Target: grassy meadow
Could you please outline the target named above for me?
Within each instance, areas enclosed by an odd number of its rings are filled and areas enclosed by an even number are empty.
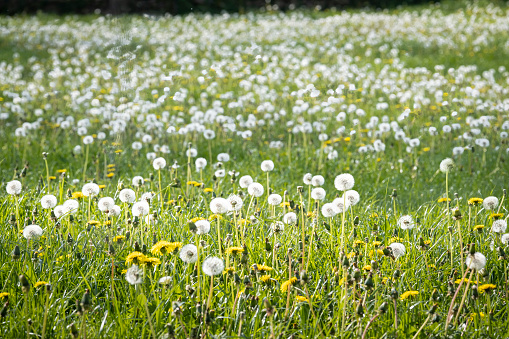
[[[507,201],[509,145],[509,7],[503,3],[447,1],[439,5],[400,8],[388,11],[267,11],[242,14],[167,16],[1,16],[0,26],[0,338],[507,338],[509,330]]]

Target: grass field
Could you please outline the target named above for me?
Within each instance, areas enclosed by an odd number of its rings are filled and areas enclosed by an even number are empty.
[[[509,9],[505,3],[449,3],[388,11],[253,13],[244,15],[132,16],[28,16],[0,17],[0,231],[0,338],[277,338],[337,337],[359,338],[506,338],[509,329],[507,202],[509,139]]]

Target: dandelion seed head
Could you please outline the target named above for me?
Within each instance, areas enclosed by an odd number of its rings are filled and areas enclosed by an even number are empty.
[[[121,210],[120,206],[116,205],[115,205],[109,209],[107,215],[111,217],[115,217],[120,215],[121,211]]]
[[[222,162],[228,162],[230,159],[230,157],[228,153],[219,153],[217,156],[217,161]]]
[[[347,201],[348,201],[350,206],[353,206],[357,204],[360,200],[360,196],[358,192],[354,190],[349,190],[344,193]]]
[[[264,187],[260,183],[254,182],[248,186],[248,193],[253,196],[255,197],[259,197],[264,194]]]
[[[487,210],[495,210],[498,206],[499,202],[498,198],[493,196],[489,196],[483,200],[483,207]]]
[[[203,263],[202,267],[203,273],[209,276],[213,276],[218,275],[222,273],[224,269],[224,263],[222,259],[217,257],[208,257]]]
[[[440,164],[440,171],[444,173],[448,173],[449,172],[453,169],[454,165],[454,161],[450,158],[445,158],[447,159],[442,160]]]
[[[406,252],[406,249],[404,245],[400,243],[396,242],[393,243],[388,246],[391,248],[393,256],[397,259],[400,257],[404,256]]]
[[[23,236],[28,240],[38,240],[42,235],[43,231],[41,227],[37,225],[33,224],[33,225],[26,226],[23,230]]]
[[[397,223],[397,224],[400,228],[404,230],[407,229],[413,229],[415,225],[413,220],[412,216],[408,215],[403,215],[405,216],[400,217]]]
[[[270,194],[267,199],[269,204],[273,206],[277,206],[277,205],[281,204],[282,200],[282,197],[278,194]]]
[[[43,209],[49,209],[54,208],[57,204],[57,198],[53,195],[46,195],[41,198],[40,202]]]
[[[251,176],[249,175],[243,175],[239,180],[239,184],[241,188],[248,188],[253,182],[253,180]]]
[[[325,180],[323,176],[319,175],[315,175],[317,176],[313,176],[311,180],[311,184],[316,187],[322,186],[323,185]]]
[[[482,270],[485,266],[487,261],[485,256],[479,252],[477,252],[472,255],[473,254],[469,254],[466,259],[466,264],[468,268],[474,270],[478,271]]]
[[[335,205],[338,211],[338,213],[342,213],[348,210],[349,206],[350,208],[349,201],[342,197],[340,197],[335,199],[334,199],[332,203]]]
[[[315,200],[322,200],[324,199],[326,195],[326,191],[322,188],[320,187],[316,187],[312,189],[311,194],[311,198]]]
[[[350,174],[346,173],[338,175],[335,179],[334,184],[336,189],[342,191],[346,191],[352,189],[355,183],[354,177]]]
[[[144,183],[144,178],[140,176],[137,176],[133,177],[132,181],[132,185],[136,187],[139,187],[143,185]]]
[[[63,204],[64,212],[64,214],[73,214],[77,212],[79,208],[79,202],[73,199],[68,199],[70,200],[66,200]]]
[[[265,172],[269,172],[273,170],[274,169],[274,165],[273,161],[269,160],[264,160],[266,161],[262,161],[261,166],[262,171]]]
[[[207,165],[207,160],[204,158],[200,157],[195,160],[195,165],[197,170],[199,170],[204,169]]]
[[[134,190],[127,188],[120,190],[119,197],[120,201],[126,203],[134,203],[136,200],[136,195]]]
[[[132,266],[128,268],[125,276],[126,280],[129,284],[134,285],[141,284],[143,281],[143,269],[142,269],[137,265],[132,265]]]
[[[91,196],[95,196],[99,194],[100,190],[99,186],[97,184],[93,183],[87,183],[82,187],[82,191],[83,195],[88,197]]]
[[[270,227],[273,232],[277,234],[283,232],[284,230],[284,223],[280,221],[276,221],[272,223],[271,223]]]
[[[288,225],[292,225],[297,223],[297,217],[296,213],[292,212],[288,212],[290,213],[286,213],[283,217],[283,222]]]
[[[166,165],[166,160],[164,158],[160,157],[153,160],[153,167],[155,170],[159,170],[163,169]]]
[[[20,181],[16,180],[12,180],[7,183],[6,188],[7,193],[11,195],[18,195],[21,193],[22,189],[22,185]]]
[[[115,205],[115,204],[114,200],[110,197],[104,197],[98,200],[98,207],[100,211],[108,213],[110,209],[112,209]]]
[[[312,185],[312,181],[313,175],[310,173],[306,173],[303,177],[303,183],[306,185]]]
[[[147,201],[143,200],[133,204],[132,209],[132,215],[135,217],[142,217],[148,214],[150,210],[150,207]]]
[[[507,228],[507,224],[506,220],[502,219],[497,219],[499,220],[495,220],[492,225],[492,231],[496,233],[501,233],[505,232]]]
[[[196,232],[197,235],[205,234],[209,233],[211,226],[209,221],[207,220],[198,220],[195,224],[197,229]]]
[[[243,204],[243,200],[237,195],[235,194],[231,194],[227,199],[227,200],[230,204],[232,208],[232,210],[237,211],[238,211],[242,208]]]
[[[333,217],[337,214],[339,213],[339,209],[335,204],[331,203],[326,203],[322,206],[321,210],[322,214],[325,218],[329,218]]]
[[[218,197],[219,198],[214,198],[210,203],[210,210],[215,214],[223,214],[228,212],[232,210],[232,207],[229,201],[226,199]]]
[[[181,260],[188,264],[194,263],[197,261],[198,257],[198,253],[197,248],[194,244],[188,244],[184,246],[181,249],[179,256]]]

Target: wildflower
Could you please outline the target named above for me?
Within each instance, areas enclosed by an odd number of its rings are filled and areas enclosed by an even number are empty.
[[[223,198],[214,198],[210,203],[210,210],[215,214],[221,214],[226,213],[232,210],[232,207],[229,201]]]
[[[454,162],[452,159],[448,158],[445,159],[440,162],[440,171],[444,173],[447,173],[451,171],[454,166]]]
[[[119,197],[120,201],[124,202],[125,203],[134,203],[136,200],[136,195],[134,191],[134,190],[127,188],[120,190]]]
[[[221,274],[225,268],[224,263],[222,259],[217,257],[210,257],[204,260],[202,267],[203,273],[209,276],[212,276]]]
[[[414,228],[415,224],[414,225],[413,218],[409,215],[405,215],[401,217],[400,217],[397,224],[398,224],[399,227],[404,230],[405,229],[410,229]]]
[[[506,245],[509,244],[509,233],[507,233],[501,236],[501,242]]]
[[[145,258],[145,261],[144,259],[143,264],[147,265],[149,267],[154,267],[161,264],[161,263],[160,259],[153,257],[149,257],[151,258]]]
[[[190,263],[194,263],[197,261],[198,257],[197,247],[193,244],[189,244],[182,247],[180,253],[179,257],[180,255],[181,260],[188,264]]]
[[[317,176],[313,176],[311,180],[311,184],[316,187],[322,186],[323,185],[325,180],[323,176],[319,175],[315,175]]]
[[[258,271],[263,272],[272,271],[273,269],[274,268],[264,265],[256,264],[256,267]]]
[[[483,199],[482,198],[478,198],[474,197],[468,200],[468,205],[475,206],[477,206],[483,203]]]
[[[132,207],[132,215],[136,217],[137,215],[138,217],[147,215],[149,212],[150,208],[149,204],[145,201],[139,201],[141,202],[136,202]]]
[[[42,228],[37,225],[28,225],[30,226],[26,226],[23,231],[23,236],[28,240],[38,240],[41,236],[43,232]]]
[[[404,245],[400,243],[396,242],[393,243],[388,246],[391,248],[393,256],[397,259],[400,257],[405,255],[406,251],[406,249]]]
[[[226,251],[226,253],[232,255],[236,255],[244,252],[244,249],[241,247],[229,247]]]
[[[372,268],[371,265],[366,265],[362,268],[367,271],[371,271]]]
[[[483,207],[487,210],[493,210],[498,206],[499,202],[497,197],[492,196],[485,198],[483,201]]]
[[[243,204],[243,202],[241,198],[238,195],[234,194],[230,194],[230,195],[227,199],[227,200],[230,204],[232,212],[233,211],[238,211],[242,208]]]
[[[7,292],[1,292],[0,295],[0,299],[7,298],[10,294]]]
[[[217,160],[220,162],[228,162],[230,159],[230,157],[228,153],[219,153],[217,156]]]
[[[159,284],[163,285],[167,285],[172,281],[172,277],[170,276],[163,276],[165,277],[161,277],[158,281]]]
[[[253,196],[255,197],[259,197],[263,195],[264,191],[264,187],[259,183],[255,182],[248,186],[248,193]]]
[[[133,177],[132,181],[132,185],[136,187],[139,187],[143,185],[144,183],[144,178],[140,176],[137,176]]]
[[[358,192],[354,190],[349,190],[344,193],[345,195],[346,200],[350,206],[353,206],[357,204],[360,200],[360,196]]]
[[[292,212],[288,212],[290,213],[286,213],[283,217],[283,222],[288,225],[292,225],[297,223],[297,217],[296,213]]]
[[[489,217],[491,219],[496,219],[494,220],[501,219],[505,216],[504,215],[503,213],[492,213]]]
[[[484,284],[478,287],[478,289],[479,293],[483,293],[485,292],[489,293],[490,292],[497,287],[493,284]]]
[[[269,172],[273,170],[274,169],[274,165],[273,161],[269,160],[264,160],[266,161],[262,161],[261,166],[262,171],[265,172]]]
[[[333,217],[337,214],[339,213],[339,209],[332,203],[327,203],[323,205],[321,209],[322,214],[325,218],[329,218]]]
[[[14,180],[7,183],[6,188],[7,193],[11,195],[18,195],[20,194],[22,189],[22,185],[20,181],[16,180]]]
[[[473,313],[471,314],[469,319],[471,320],[469,321],[474,321],[475,317],[479,316],[478,315],[482,318],[486,317],[484,316],[486,315],[482,312],[478,312],[480,313]]]
[[[125,236],[121,235],[117,236],[116,235],[113,239],[113,242],[118,243],[120,243],[125,240]]]
[[[382,243],[379,241],[373,241],[372,245],[376,247],[381,245]]]
[[[271,282],[271,278],[270,275],[264,275],[260,277],[260,281],[266,284],[268,284]]]
[[[136,265],[134,265],[127,269],[125,277],[127,281],[129,284],[134,285],[141,284],[143,281],[143,270]]]
[[[485,226],[486,225],[475,225],[473,229],[478,231],[481,232],[482,230]]]
[[[400,300],[402,300],[402,301],[408,298],[409,297],[418,295],[420,293],[417,291],[407,291],[403,293],[400,296]]]
[[[214,191],[213,190],[212,188],[204,188],[204,192],[206,193],[210,193]]]
[[[313,177],[311,173],[306,173],[303,177],[303,181],[305,185],[312,185],[312,179]]]
[[[211,221],[218,219],[218,220],[222,220],[224,218],[219,214],[213,214],[209,216],[208,220]]]
[[[195,223],[200,220],[205,220],[205,218],[201,217],[196,217],[189,220],[189,221],[193,223]]]
[[[100,189],[98,185],[94,183],[87,183],[82,187],[82,191],[83,195],[88,197],[98,195],[98,194],[100,191]]]
[[[289,287],[297,282],[299,280],[295,277],[293,277],[288,280],[287,280],[282,283],[280,288],[283,293],[287,292]]]
[[[479,271],[485,267],[486,263],[486,257],[482,254],[478,252],[473,253],[475,254],[469,254],[467,258],[466,259],[466,263],[467,267],[473,270]]]
[[[201,170],[206,167],[207,163],[207,160],[204,158],[200,157],[195,160],[195,166],[198,171]]]
[[[66,200],[63,205],[64,213],[66,213],[73,214],[77,212],[79,208],[79,204],[78,201],[71,199],[67,200]]]
[[[336,189],[341,191],[345,191],[349,190],[353,188],[355,182],[354,177],[350,174],[344,173],[346,174],[341,174],[336,177],[334,183]]]
[[[276,221],[276,222],[271,223],[270,227],[273,232],[277,234],[283,232],[284,230],[284,223],[280,221]]]
[[[349,201],[345,199],[342,197],[341,197],[333,200],[332,204],[334,204],[339,212],[337,213],[342,213],[348,210],[350,206],[349,203]],[[346,204],[345,205],[345,200],[346,200]]]
[[[100,225],[100,222],[95,220],[90,220],[86,223],[89,225],[95,226]]]
[[[353,246],[355,247],[360,246],[364,246],[365,244],[365,242],[361,240],[355,240]]]
[[[438,203],[449,202],[452,200],[449,198],[439,198],[437,201]]]
[[[326,195],[326,191],[323,188],[319,187],[315,187],[317,188],[313,188],[311,192],[311,197],[315,200],[322,200],[324,199]]]
[[[136,251],[131,253],[126,257],[126,264],[130,264],[132,263],[136,265],[143,264],[144,260],[145,262],[146,257],[143,253]]]
[[[195,222],[195,225],[197,229],[196,232],[197,235],[205,234],[209,233],[211,227],[210,224],[211,223],[207,220],[203,220],[203,219]]]
[[[300,302],[302,302],[309,303],[309,301],[306,297],[300,296],[296,296],[296,300]]]
[[[278,194],[270,194],[267,200],[270,205],[275,206],[279,205],[281,203],[282,199],[282,197]]]
[[[34,284],[34,288],[39,288],[37,287],[48,285],[48,282],[44,281],[39,281]]]
[[[239,180],[239,184],[241,188],[248,188],[253,182],[253,180],[251,176],[249,175],[244,175],[246,176],[242,176]]]
[[[495,220],[492,225],[492,231],[496,233],[504,233],[507,228],[507,223],[505,220],[501,219],[497,220]]]
[[[57,198],[53,195],[46,195],[41,198],[40,202],[43,209],[49,209],[54,208],[57,204]]]
[[[176,242],[160,241],[156,243],[156,244],[152,246],[151,250],[150,250],[153,255],[164,255],[173,253],[176,250],[182,248],[182,243],[180,242]]]
[[[108,213],[110,209],[112,209],[115,205],[115,204],[114,200],[110,197],[102,197],[98,202],[98,206],[99,210],[103,212]]]
[[[85,195],[80,191],[72,193],[71,198],[74,199],[79,199],[84,197]]]

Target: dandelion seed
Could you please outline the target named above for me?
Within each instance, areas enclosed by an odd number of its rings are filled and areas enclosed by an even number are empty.
[[[334,183],[336,189],[341,191],[345,191],[349,190],[353,188],[355,182],[354,177],[350,174],[344,173],[346,174],[341,174],[336,177]]]
[[[188,245],[183,246],[180,251],[179,258],[187,264],[195,263],[197,261],[198,257],[198,251],[196,246],[192,244],[188,244]]]
[[[128,283],[132,285],[142,284],[143,280],[143,269],[139,268],[139,266],[135,265],[134,265],[127,269],[127,271],[125,277]]]
[[[53,195],[46,195],[41,198],[40,202],[43,209],[49,209],[54,208],[57,204],[57,198]]]
[[[225,268],[223,260],[217,257],[208,257],[208,258],[204,260],[202,267],[203,273],[209,276],[213,276],[221,274]]]
[[[37,225],[28,225],[30,226],[26,226],[23,230],[23,236],[28,240],[38,240],[42,235],[43,231],[41,227]]]

